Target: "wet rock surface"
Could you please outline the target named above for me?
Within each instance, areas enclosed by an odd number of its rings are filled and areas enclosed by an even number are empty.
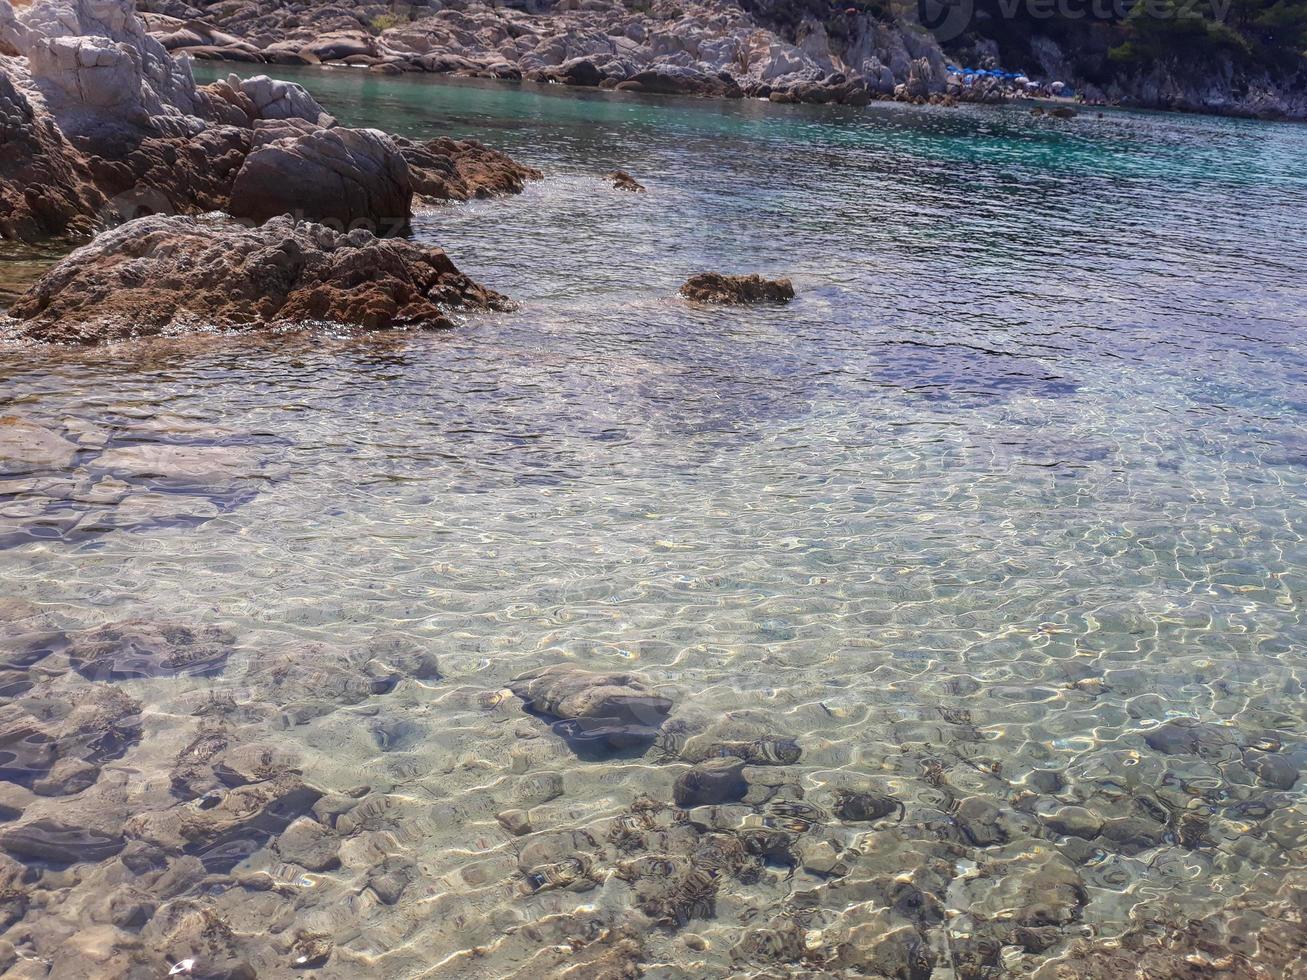
[[[634,193],[642,193],[646,192],[646,188],[627,172],[619,170],[610,173],[606,175],[606,179],[610,181],[615,189],[623,190]]]
[[[474,140],[434,139],[422,142],[396,137],[395,142],[409,169],[413,189],[419,203],[442,201],[461,201],[522,192],[528,182],[542,178],[542,173]]]
[[[548,719],[554,732],[575,745],[602,750],[617,750],[648,745],[657,737],[659,728],[673,705],[671,701],[655,694],[642,676],[624,673],[598,673],[560,664],[522,674],[510,683],[509,688],[527,710]]]
[[[197,218],[156,216],[136,220],[105,234],[55,267],[11,307],[16,337],[49,342],[82,343],[218,328],[246,330],[276,323],[331,322],[370,329],[451,327],[450,309],[504,310],[509,301],[462,275],[443,252],[406,242],[381,240],[362,230],[343,235],[324,227],[283,217],[254,228],[220,215]]]
[[[172,674],[203,676],[219,672],[232,652],[234,638],[230,633],[215,627],[193,629],[182,624],[145,621],[128,621],[105,626],[70,640],[65,652],[73,669],[89,680],[126,680]]]
[[[795,294],[792,284],[789,279],[769,280],[759,275],[724,275],[716,273],[702,273],[691,277],[681,288],[680,292],[683,297],[694,302],[722,305],[740,305],[760,303],[782,303],[794,298]]]

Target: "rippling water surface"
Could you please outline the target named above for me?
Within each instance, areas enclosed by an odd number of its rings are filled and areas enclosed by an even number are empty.
[[[0,350],[0,421],[45,448],[0,477],[0,612],[7,624],[3,738],[24,743],[24,717],[57,717],[93,683],[70,669],[92,629],[128,620],[222,628],[220,671],[142,671],[106,680],[140,703],[138,736],[109,751],[66,723],[53,736],[69,767],[94,765],[89,786],[9,761],[0,812],[126,833],[122,854],[58,869],[27,848],[29,910],[6,932],[26,977],[69,955],[108,973],[134,939],[166,966],[192,956],[198,976],[241,959],[276,977],[328,950],[320,976],[621,976],[850,975],[982,977],[1101,967],[1106,942],[1212,915],[1212,949],[1283,967],[1265,924],[1282,919],[1280,881],[1307,868],[1304,528],[1307,524],[1307,129],[1142,113],[1032,120],[1022,109],[814,108],[646,100],[308,72],[300,77],[341,120],[417,136],[474,136],[546,171],[521,197],[425,211],[414,235],[445,248],[464,271],[521,301],[519,313],[470,319],[448,334],[204,339],[85,351]],[[583,752],[505,689],[522,672],[553,663],[636,674],[673,705],[653,744]],[[797,739],[799,760],[746,767],[723,807],[673,812],[674,784],[692,761]],[[784,308],[702,309],[676,299],[679,282],[702,269],[792,276],[799,298]],[[266,783],[248,753],[312,789],[250,817],[232,797]],[[649,187],[638,197],[611,189],[597,177],[621,166]]]

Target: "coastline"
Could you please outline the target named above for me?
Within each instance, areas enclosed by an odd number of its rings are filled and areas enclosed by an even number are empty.
[[[388,74],[425,73],[714,98],[769,98],[778,102],[865,104],[877,100],[993,103],[1032,94],[1050,98],[1064,89],[1090,109],[1110,106],[1264,119],[1307,120],[1307,93],[1264,75],[1240,74],[1228,65],[1213,65],[1211,75],[1188,77],[1162,65],[1097,85],[1079,77],[1056,45],[1045,45],[1030,78],[1013,71],[962,69],[929,32],[907,21],[884,20],[854,6],[844,10],[797,2],[727,4],[717,2],[630,4],[598,0],[497,8],[476,0],[436,0],[392,14],[369,6],[348,14],[335,7],[316,20],[314,14],[292,15],[276,0],[259,0],[223,7],[218,13],[177,0],[146,0],[144,17],[154,36],[172,52],[221,62],[271,65],[322,64]],[[1001,68],[993,53],[982,58],[989,70]]]

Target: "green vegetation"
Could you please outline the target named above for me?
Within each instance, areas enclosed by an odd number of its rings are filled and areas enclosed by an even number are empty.
[[[370,26],[379,33],[401,25],[407,22],[409,18],[393,12],[379,15],[371,19]]]

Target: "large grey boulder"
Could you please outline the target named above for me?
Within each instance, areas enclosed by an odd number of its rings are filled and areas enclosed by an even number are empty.
[[[380,235],[392,234],[407,226],[411,216],[413,188],[408,165],[394,142],[380,131],[342,128],[325,129],[261,122],[255,126],[255,147],[246,158],[232,188],[229,212],[259,222],[284,213],[345,228],[365,227]]]

